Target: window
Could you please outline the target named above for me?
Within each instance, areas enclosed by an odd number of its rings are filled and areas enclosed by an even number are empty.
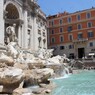
[[[78,34],[78,39],[82,39],[83,38],[83,34],[81,33]]]
[[[61,20],[60,18],[60,24],[64,23],[63,22],[62,18]]]
[[[81,16],[79,15],[77,15],[77,20],[80,20],[81,18]]]
[[[28,28],[28,34],[29,36],[31,32]]]
[[[69,49],[72,49],[72,45],[69,45]]]
[[[89,45],[91,47],[93,47],[93,42],[90,42]]]
[[[90,15],[92,14],[88,13],[86,14],[87,18],[90,18],[92,16]]]
[[[92,22],[88,22],[87,25],[88,27],[92,27]]]
[[[51,30],[51,34],[54,34],[54,30]]]
[[[63,42],[64,40],[63,36],[61,34],[60,38],[60,42]]]
[[[43,34],[44,38],[46,35],[44,31]]]
[[[72,26],[69,26],[68,28],[68,32],[71,32],[72,30]]]
[[[71,21],[71,17],[68,18],[68,23],[72,22]]]
[[[51,21],[49,21],[49,26],[51,26]]]
[[[40,37],[38,37],[39,47],[40,49],[41,47],[41,42],[42,38]]]
[[[55,43],[55,38],[51,38],[51,43]]]
[[[38,30],[38,34],[42,35],[41,34],[41,30]]]
[[[72,41],[73,39],[73,35],[71,33],[69,36],[69,40]]]
[[[51,22],[52,26],[54,25],[54,21]]]
[[[69,45],[69,49],[73,49],[74,47],[74,45]]]
[[[94,37],[94,33],[92,32],[88,32],[88,38]]]
[[[60,50],[64,50],[66,48],[64,46],[60,46]]]
[[[60,28],[60,32],[63,32],[63,28]]]
[[[80,29],[82,29],[82,25],[80,24],[78,24],[77,28]]]

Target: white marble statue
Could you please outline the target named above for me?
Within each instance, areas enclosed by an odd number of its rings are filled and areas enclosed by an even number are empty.
[[[12,58],[16,58],[19,52],[18,51],[16,48],[16,44],[17,46],[16,42],[10,42],[7,46],[7,51],[8,55],[14,57]]]
[[[39,49],[37,52],[37,56],[40,58],[45,59],[51,58],[53,55],[53,49]]]
[[[13,24],[13,26],[8,26],[6,29],[7,36],[7,40],[8,44],[10,42],[17,42],[17,39],[15,31],[16,24]]]

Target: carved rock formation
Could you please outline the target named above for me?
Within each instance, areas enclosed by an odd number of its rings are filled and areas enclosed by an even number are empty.
[[[0,84],[3,85],[3,92],[10,93],[15,89],[19,87],[20,83],[24,80],[24,74],[22,70],[17,68],[11,67],[7,67],[9,68],[0,68]]]

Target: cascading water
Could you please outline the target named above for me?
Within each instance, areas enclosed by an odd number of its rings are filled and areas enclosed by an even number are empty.
[[[57,66],[57,68],[55,70],[55,77],[54,75],[53,79],[57,79],[68,78],[70,74],[69,72],[69,68],[64,66],[64,64],[59,65],[61,66]],[[53,78],[49,79],[49,80],[53,80],[51,79]]]
[[[66,67],[65,70],[63,72],[63,78],[68,78],[70,74],[69,71],[68,67],[67,69]]]

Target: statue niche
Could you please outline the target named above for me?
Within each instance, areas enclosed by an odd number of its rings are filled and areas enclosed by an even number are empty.
[[[18,40],[16,36],[15,30],[16,24],[13,24],[13,26],[9,26],[6,28],[6,32],[7,36],[6,34],[6,39],[5,43],[7,44],[11,42],[18,42]]]

